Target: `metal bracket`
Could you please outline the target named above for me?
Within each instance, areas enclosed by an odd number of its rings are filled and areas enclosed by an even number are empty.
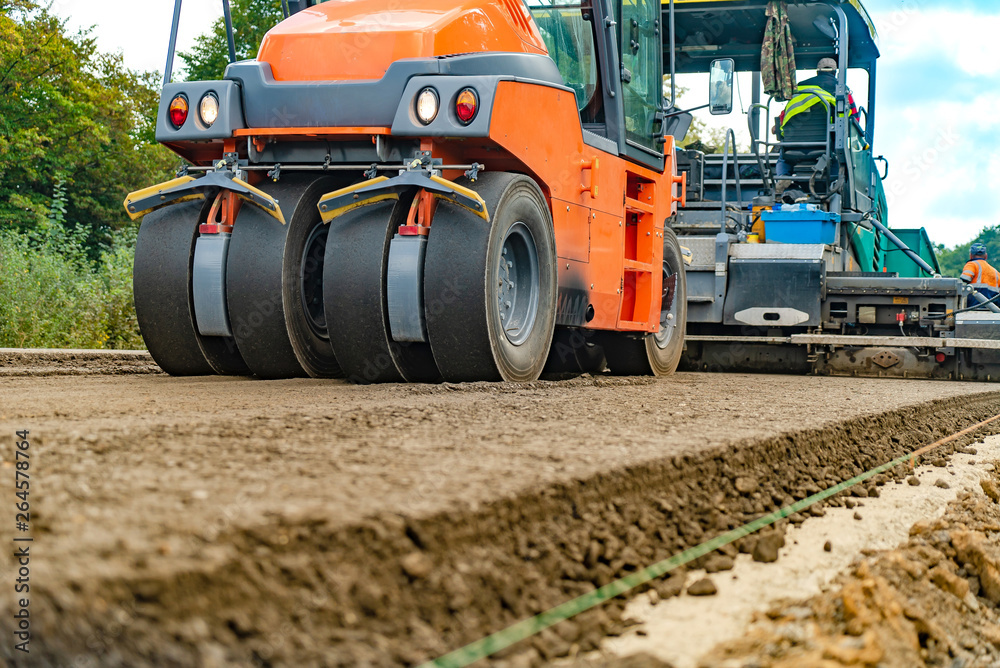
[[[131,193],[127,196],[124,205],[129,216],[134,220],[149,212],[170,204],[216,196],[222,190],[229,190],[242,200],[258,206],[281,223],[286,224],[277,201],[262,191],[241,180],[238,175],[241,172],[212,171],[199,178],[185,176]]]
[[[470,169],[465,172],[465,176],[471,181],[474,182],[477,180],[479,171],[485,169],[484,165],[478,163],[474,163]]]
[[[489,215],[485,202],[479,194],[470,189],[442,178],[432,170],[418,169],[419,163],[415,159],[399,176],[388,178],[383,176],[329,193],[320,198],[318,206],[323,221],[327,223],[353,209],[386,200],[398,200],[401,192],[422,189],[439,199],[443,199],[462,207],[488,221]]]
[[[887,350],[883,350],[873,357],[872,360],[878,366],[888,369],[896,365],[900,362],[900,358],[893,353]]]

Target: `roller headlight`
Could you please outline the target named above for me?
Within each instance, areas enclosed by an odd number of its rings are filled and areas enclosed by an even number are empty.
[[[216,95],[210,92],[205,94],[201,99],[199,106],[199,115],[202,122],[206,127],[211,127],[218,118],[219,110],[219,101]]]
[[[436,117],[439,107],[439,98],[437,92],[432,88],[428,87],[421,90],[417,95],[415,104],[417,117],[425,125],[430,124]]]

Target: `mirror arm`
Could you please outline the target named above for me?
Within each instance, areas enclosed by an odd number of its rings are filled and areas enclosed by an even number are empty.
[[[673,112],[668,114],[664,114],[664,119],[704,109],[708,108],[711,104],[706,104],[700,106],[685,110]]]

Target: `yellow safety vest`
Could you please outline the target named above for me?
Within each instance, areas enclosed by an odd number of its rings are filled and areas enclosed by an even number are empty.
[[[798,115],[807,111],[818,104],[826,103],[832,115],[833,111],[836,107],[836,98],[826,90],[818,86],[808,85],[806,86],[798,86],[797,93],[789,102],[784,111],[784,118],[782,124],[782,129],[787,125],[790,120]]]

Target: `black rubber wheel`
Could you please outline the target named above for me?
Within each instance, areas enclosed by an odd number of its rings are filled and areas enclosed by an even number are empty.
[[[602,333],[604,352],[610,372],[615,375],[644,375],[667,376],[675,372],[683,352],[687,315],[686,277],[680,244],[674,231],[666,227],[664,231],[663,274],[660,326],[659,332],[642,336],[620,333]]]
[[[138,234],[133,273],[133,288],[137,319],[145,343],[155,362],[168,374],[180,376],[221,374],[228,375],[250,375],[250,371],[241,356],[234,339],[225,337],[206,337],[199,334],[196,326],[191,285],[194,250],[199,224],[207,215],[210,202],[187,202],[166,207],[150,213],[144,217]]]
[[[530,381],[538,378],[546,362],[553,336],[557,293],[555,242],[551,217],[544,196],[534,181],[522,175],[489,171],[473,183],[463,180],[463,184],[481,194],[491,215],[489,224],[465,209],[441,202],[432,222],[425,261],[424,300],[429,342],[439,369],[446,381]]]
[[[305,298],[315,299],[316,278],[322,275],[323,267],[311,264],[324,257],[322,231],[315,233],[320,220],[316,204],[322,195],[341,186],[341,181],[335,177],[292,174],[284,177],[277,183],[265,183],[261,188],[279,202],[287,224],[283,225],[256,206],[243,205],[235,222],[227,265],[227,295],[231,325],[240,350],[250,369],[260,378],[271,379],[306,376],[326,377],[340,375],[340,368],[324,330],[325,320],[317,312],[316,303],[303,304]]]
[[[287,219],[289,227],[285,245],[283,295],[286,322],[292,346],[300,364],[311,377],[324,378],[338,378],[344,375],[331,344],[326,318],[323,292],[326,251],[330,226],[322,223],[316,203],[321,195],[347,185],[342,179],[323,178],[309,183],[295,207],[293,216]],[[281,202],[287,202],[292,191],[273,195]],[[297,184],[291,183],[288,188],[295,189]]]
[[[440,378],[429,345],[424,343],[400,343],[391,340],[386,292],[389,244],[398,227],[405,222],[412,198],[412,192],[409,197],[402,197],[397,201],[386,201],[353,210],[331,221],[326,254],[324,281],[325,312],[329,323],[331,343],[348,379],[356,383],[412,382],[437,382]]]

